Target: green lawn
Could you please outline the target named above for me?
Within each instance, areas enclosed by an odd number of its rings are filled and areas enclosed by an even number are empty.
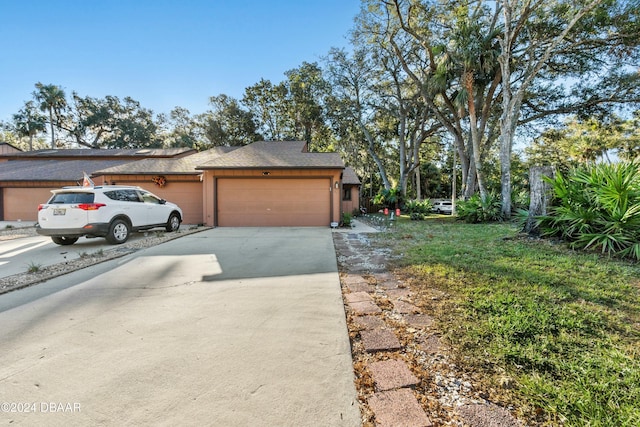
[[[432,217],[424,221],[410,221],[403,217],[391,227],[391,231],[378,234],[377,245],[391,246],[400,256],[396,262],[400,273],[412,278],[412,287],[438,288],[447,296],[437,306],[426,298],[421,305],[434,311],[446,339],[458,351],[460,364],[476,373],[479,382],[490,391],[491,399],[518,407],[520,415],[539,425],[596,426],[640,426],[640,265],[569,250],[562,244],[526,238],[511,224],[474,225],[457,222],[452,218]]]

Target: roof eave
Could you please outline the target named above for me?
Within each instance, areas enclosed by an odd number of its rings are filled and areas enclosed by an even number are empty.
[[[312,169],[343,169],[346,167],[337,165],[327,166],[280,166],[266,165],[264,166],[199,166],[196,167],[197,170],[261,170],[268,169],[273,170],[275,169],[280,170],[303,169],[307,170]]]

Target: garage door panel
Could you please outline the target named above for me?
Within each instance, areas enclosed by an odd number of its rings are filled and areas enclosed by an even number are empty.
[[[3,188],[4,206],[3,219],[9,221],[21,220],[26,221],[37,221],[38,205],[49,200],[51,196],[51,188]]]
[[[328,226],[330,221],[330,181],[326,179],[307,179],[303,178],[295,179],[226,179],[222,178],[218,180],[217,193],[218,225],[223,226]]]

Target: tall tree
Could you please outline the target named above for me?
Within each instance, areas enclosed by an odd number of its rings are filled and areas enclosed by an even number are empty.
[[[328,94],[329,90],[329,86],[323,76],[322,69],[315,63],[302,62],[304,63],[298,68],[285,72],[287,79],[286,84],[289,96],[288,108],[294,128],[291,133],[294,139],[303,140],[311,145],[314,135],[322,132],[324,126],[323,107],[324,101]],[[321,141],[314,141],[319,144]],[[313,148],[317,148],[315,143]]]
[[[623,103],[638,102],[640,89],[638,72],[639,9],[637,0],[588,0],[579,2],[559,0],[500,0],[492,3],[480,0],[460,3],[420,0],[369,0],[370,34],[388,37],[398,56],[423,92],[425,102],[451,134],[458,147],[464,174],[467,154],[471,153],[472,162],[469,168],[467,191],[473,191],[470,178],[478,177],[482,194],[482,173],[470,172],[474,167],[482,172],[483,156],[500,136],[501,187],[503,216],[509,217],[511,212],[511,160],[513,143],[518,125],[538,123],[553,116],[581,112],[588,114]],[[415,42],[415,47],[407,50],[396,40],[400,34],[409,35]],[[568,88],[562,87],[561,81],[568,82]],[[483,124],[483,113],[488,113]]]
[[[59,127],[66,132],[76,144],[91,148],[132,148],[161,146],[161,141],[158,134],[158,127],[152,111],[142,107],[139,102],[127,96],[122,100],[115,96],[107,96],[103,98],[82,97],[75,93],[73,93],[73,102],[65,119],[59,121]]]
[[[502,215],[506,218],[511,217],[511,156],[516,128],[521,114],[521,108],[527,94],[541,70],[548,65],[553,56],[561,49],[568,53],[581,48],[589,39],[584,27],[582,34],[574,30],[581,19],[605,0],[592,0],[585,3],[577,2],[546,2],[542,0],[531,0],[523,2],[516,0],[501,0],[500,5],[502,9],[504,30],[501,42],[501,50],[499,61],[501,67],[503,92],[502,101],[502,114],[500,122],[501,138],[500,150]]]
[[[493,13],[480,2],[465,2],[461,4],[441,1],[437,2],[407,0],[373,1],[359,21],[361,30],[380,43],[386,40],[393,49],[405,71],[419,90],[424,105],[449,133],[454,142],[462,169],[463,193],[467,198],[479,187],[481,194],[486,194],[483,176],[483,160],[485,153],[496,138],[495,131],[494,106],[500,95],[499,88],[500,79],[497,61],[497,37],[500,32]]]
[[[268,140],[303,140],[309,143],[311,149],[322,151],[328,145],[325,140],[330,134],[326,126],[324,115],[325,102],[329,91],[329,87],[323,76],[322,69],[315,63],[304,62],[300,67],[287,71],[285,80],[275,85],[269,81],[263,79],[258,83],[245,89],[245,95],[240,102],[253,114],[258,125],[258,131]]]
[[[46,130],[46,117],[41,114],[40,113],[32,101],[27,101],[24,106],[17,113],[13,115],[13,124],[15,129],[19,136],[29,138],[29,151],[33,150],[33,137]]]
[[[333,49],[327,59],[327,73],[334,89],[334,97],[331,105],[338,107],[332,117],[344,123],[356,123],[366,143],[366,150],[377,166],[386,191],[397,186],[406,196],[407,186],[414,171],[418,169],[420,162],[419,152],[422,144],[441,127],[434,121],[429,111],[421,100],[420,92],[407,75],[388,44],[365,43],[361,41],[356,43],[356,51],[351,56],[343,50]],[[344,120],[345,114],[350,120]]]
[[[55,129],[56,123],[60,122],[62,114],[67,106],[66,96],[64,90],[60,87],[52,84],[46,85],[39,82],[35,84],[36,90],[33,95],[36,101],[40,103],[39,108],[44,112],[48,112],[49,116],[49,121],[51,133],[51,148],[56,149],[55,134]]]
[[[169,126],[164,137],[163,145],[169,147],[176,147],[199,148],[203,145],[204,141],[202,128],[197,118],[192,117],[188,109],[180,107],[176,107],[169,113],[168,117],[162,115],[158,117],[158,121],[163,125]]]
[[[290,127],[288,118],[286,113],[288,109],[287,101],[288,93],[286,86],[282,83],[275,85],[270,81],[262,79],[258,83],[246,88],[241,103],[251,111],[259,125],[258,132],[262,134],[266,140],[280,140],[293,139],[288,137],[287,130]]]
[[[382,104],[382,100],[375,88],[376,70],[369,52],[364,48],[356,49],[351,56],[344,50],[332,49],[327,58],[327,71],[333,90],[330,113],[333,119],[335,129],[342,138],[348,140],[353,137],[357,141],[362,141],[365,151],[375,164],[384,188],[391,189],[391,183],[388,176],[384,159],[383,143],[377,130],[376,119],[377,106]],[[356,146],[349,151],[353,154],[352,164],[359,164],[360,149]]]
[[[235,98],[222,94],[221,95],[210,97],[210,104],[214,109],[198,116],[197,119],[202,129],[207,141],[206,146],[242,146],[263,138],[258,132],[253,113],[242,108],[239,102]]]

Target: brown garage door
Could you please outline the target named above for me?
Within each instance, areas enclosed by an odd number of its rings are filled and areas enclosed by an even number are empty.
[[[3,219],[9,221],[23,220],[26,221],[37,221],[38,205],[42,203],[46,203],[52,195],[50,190],[54,188],[3,188],[3,202],[4,208]]]
[[[304,179],[252,178],[222,178],[217,180],[217,213],[219,226],[330,226],[330,180],[313,178]]]

